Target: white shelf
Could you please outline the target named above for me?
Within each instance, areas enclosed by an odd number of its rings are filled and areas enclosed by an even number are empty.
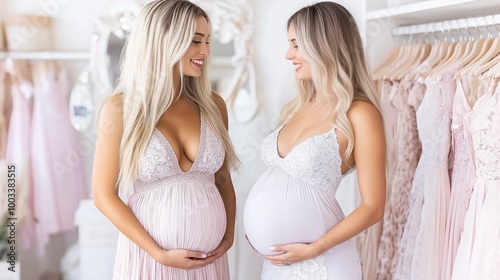
[[[75,52],[63,51],[55,52],[0,52],[0,59],[6,59],[8,58],[18,60],[76,60],[74,61],[81,60],[90,60],[90,52]]]
[[[399,24],[414,24],[446,20],[467,17],[483,16],[498,13],[500,12],[500,1],[496,0],[428,0],[411,4],[383,9],[368,11],[366,15],[366,21],[381,20],[394,20]]]

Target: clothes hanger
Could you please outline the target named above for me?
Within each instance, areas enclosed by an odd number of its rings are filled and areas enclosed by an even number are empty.
[[[434,47],[430,44],[429,39],[427,35],[428,34],[427,29],[428,31],[430,25],[429,25],[425,27],[425,31],[424,38],[425,36],[425,41],[424,43],[420,45],[420,53],[416,60],[407,68],[404,74],[400,77],[401,79],[405,78],[409,80],[414,80],[418,73],[414,70],[431,56],[431,54],[436,55],[438,51],[437,48],[432,48]]]
[[[459,79],[462,75],[465,69],[469,66],[472,61],[473,60],[478,57],[478,56],[483,49],[483,46],[486,40],[482,38],[482,35],[477,26],[477,20],[476,23],[475,27],[478,32],[479,32],[480,36],[479,40],[474,40],[474,37],[470,31],[470,29],[466,28],[466,29],[470,36],[471,42],[472,47],[466,50],[467,51],[463,54],[465,55],[462,59],[463,64],[463,68],[458,71],[454,76],[455,79]]]
[[[437,38],[435,33],[433,32],[434,43],[432,46],[431,52],[427,58],[428,63],[431,68],[438,64],[438,62],[442,60],[445,56],[447,52],[447,47],[449,46],[450,42],[447,41],[447,37],[445,35],[444,37],[444,41],[440,42]],[[431,30],[436,30],[435,24],[434,22],[433,29]],[[441,28],[441,31],[444,35],[444,32]]]
[[[457,43],[457,44],[455,48],[451,57],[444,62],[444,63],[439,65],[437,69],[430,75],[434,78],[435,78],[440,75],[441,75],[451,66],[460,60],[466,52],[466,51],[470,51],[472,47],[472,45],[470,41],[463,41],[467,39],[462,35],[461,30],[458,25],[458,22],[457,25],[457,31],[459,31],[460,37],[461,42]]]
[[[488,52],[475,63],[475,67],[471,71],[476,75],[480,75],[488,71],[499,63],[500,63],[500,57],[499,59],[500,51],[500,38],[494,38],[491,46],[488,50]],[[496,24],[494,26],[498,33],[497,35],[500,36],[500,31]],[[493,38],[492,32],[488,29],[488,30]]]
[[[500,38],[498,37],[494,39],[491,46],[485,54],[475,63],[476,67],[475,69],[474,67],[474,74],[479,75],[485,72],[491,68],[491,65],[487,63],[489,62],[495,58],[500,54]],[[495,24],[495,27],[498,32],[498,28]],[[499,32],[498,36],[499,34],[500,36],[500,30]]]
[[[372,80],[378,80],[382,78],[384,73],[388,70],[386,69],[390,67],[398,56],[400,51],[402,50],[402,46],[398,45],[397,45],[391,49],[389,53],[385,58],[382,63],[378,64],[380,65],[372,71]]]
[[[444,28],[444,22],[441,26],[441,32],[445,41],[438,46],[439,53],[439,57],[437,57],[430,62],[430,68],[421,75],[425,78],[431,75],[434,71],[438,69],[440,65],[446,62],[453,54],[455,50],[457,43],[456,43],[449,25],[449,22],[447,21],[447,33],[445,33]],[[447,35],[451,35],[449,43],[447,39]]]
[[[399,62],[398,61],[407,54],[408,50],[408,45],[403,41],[400,45],[399,40],[400,37],[395,37],[397,38],[396,43],[399,45],[395,47],[393,52],[391,52],[391,54],[387,59],[385,65],[381,66],[376,72],[373,76],[372,78],[377,80],[382,79],[384,79],[384,76],[398,66]]]
[[[500,75],[497,74],[500,72],[500,65],[499,67],[500,61],[500,54],[498,55],[486,64],[485,63],[484,67],[488,67],[488,70],[481,75],[487,78],[492,78],[490,77],[496,78]]]
[[[415,75],[416,74],[412,73],[408,76],[412,70],[423,62],[430,55],[432,48],[431,44],[426,43],[424,44],[419,45],[417,58],[412,62],[399,74],[397,78],[400,79],[406,78],[404,77],[407,76],[407,79],[413,79]]]
[[[439,57],[445,53],[440,53],[441,49],[441,44],[437,39],[435,35],[436,25],[436,23],[431,23],[424,29],[426,29],[425,36],[426,40],[426,44],[430,44],[431,49],[429,53],[426,58],[421,59],[420,64],[421,64],[425,61],[426,61],[430,64],[431,61],[436,61],[441,58]],[[406,75],[406,79],[411,80],[415,80],[417,76],[422,74],[422,70],[419,74],[415,71],[412,71]],[[431,34],[434,41],[432,45],[427,35],[427,30],[432,30]],[[414,67],[418,67],[418,64],[417,66]]]
[[[475,28],[479,32],[480,36],[479,43],[476,47],[481,49],[478,51],[474,49],[472,53],[473,57],[467,56],[464,60],[465,65],[464,68],[457,72],[455,76],[456,79],[471,74],[472,70],[478,65],[476,63],[486,54],[491,47],[494,41],[493,36],[490,30],[486,27],[489,33],[489,38],[483,39],[482,34],[476,24]]]
[[[418,57],[420,53],[420,49],[418,44],[409,44],[406,49],[406,53],[403,53],[402,56],[396,61],[399,61],[398,66],[393,69],[390,71],[385,75],[384,74],[384,79],[388,79],[392,80],[401,79],[399,78],[408,66],[409,65],[415,61]],[[413,40],[413,35],[410,35],[409,41]]]

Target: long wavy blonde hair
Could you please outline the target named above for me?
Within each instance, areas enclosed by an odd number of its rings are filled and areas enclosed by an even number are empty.
[[[135,181],[138,168],[138,164],[146,148],[157,123],[162,115],[181,94],[198,106],[205,119],[225,146],[227,164],[232,168],[236,167],[238,160],[231,143],[219,109],[213,98],[211,86],[206,71],[208,60],[206,59],[200,77],[191,77],[180,75],[180,92],[174,92],[175,73],[183,73],[181,60],[186,53],[195,35],[197,18],[203,16],[210,25],[209,17],[200,7],[186,0],[158,0],[145,5],[138,17],[135,25],[127,40],[121,65],[121,73],[114,94],[122,95],[123,105],[123,130],[120,149],[120,167],[118,181],[121,190],[126,189]]]
[[[348,143],[344,156],[345,162],[350,156],[354,148],[354,136],[352,127],[347,116],[347,112],[354,100],[365,100],[371,102],[380,110],[366,62],[361,38],[355,21],[349,11],[339,4],[331,2],[320,2],[313,5],[307,6],[299,10],[290,17],[287,23],[287,30],[292,24],[295,28],[296,38],[300,53],[310,64],[312,80],[297,80],[299,95],[286,105],[281,114],[280,124],[286,123],[302,109],[309,102],[314,100],[316,96],[321,96],[332,105],[331,116],[332,123],[346,136]]]

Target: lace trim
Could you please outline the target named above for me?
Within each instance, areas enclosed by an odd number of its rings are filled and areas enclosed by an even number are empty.
[[[277,146],[277,137],[282,126],[267,137],[264,141],[262,147],[262,157],[267,165],[278,165],[291,176],[299,179],[316,187],[335,193],[340,182],[349,172],[345,174],[341,174],[341,161],[336,132],[334,128],[327,132],[311,137],[300,143],[296,146],[283,158],[278,155]]]
[[[276,266],[272,264],[266,260],[263,267],[262,278],[264,280],[328,280],[328,275],[327,268],[325,264],[325,257],[322,255],[318,256],[318,257],[300,262],[296,263],[286,266]]]
[[[496,93],[493,95],[487,93],[477,101],[473,113],[471,123],[471,127],[476,163],[476,170],[477,178],[485,180],[500,180],[500,141],[497,140],[500,138],[500,91],[498,86]]]
[[[135,183],[137,191],[151,189],[151,184],[158,184],[159,181],[170,183],[179,181],[178,175],[183,175],[187,177],[186,181],[192,179],[196,180],[200,178],[205,179],[213,175],[222,166],[225,156],[225,151],[224,146],[210,126],[206,123],[202,113],[200,128],[200,143],[196,157],[190,169],[185,172],[180,168],[177,157],[169,142],[159,130],[155,129],[152,134],[150,141],[143,155],[138,167],[138,175]],[[208,173],[205,175],[200,173]]]
[[[181,174],[170,176],[151,182],[144,182],[138,181],[134,186],[134,193],[136,194],[151,191],[162,188],[170,186],[176,184],[186,182],[192,182],[196,181],[201,182],[215,183],[214,174],[206,173],[194,172],[187,174]]]

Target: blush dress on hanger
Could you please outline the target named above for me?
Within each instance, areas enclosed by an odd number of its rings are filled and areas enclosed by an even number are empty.
[[[426,85],[426,91],[423,99],[417,111],[417,124],[419,136],[422,144],[422,153],[414,177],[411,190],[410,208],[407,222],[404,228],[399,250],[399,256],[394,279],[424,279],[437,279],[441,278],[442,258],[442,249],[444,245],[445,228],[450,194],[449,161],[449,154],[451,143],[451,119],[454,95],[456,86],[453,76],[462,66],[460,61],[435,80],[428,77],[425,81]]]
[[[453,161],[451,175],[451,190],[450,207],[448,212],[445,239],[445,246],[443,252],[443,260],[442,279],[447,280],[451,279],[451,275],[458,245],[462,234],[464,219],[474,183],[475,177],[475,172],[473,160],[473,152],[469,127],[472,108],[467,97],[471,92],[469,84],[469,77],[467,76],[456,81],[457,85],[453,107],[453,114],[451,127],[452,137],[452,145]]]
[[[246,202],[244,212],[244,227],[249,240],[256,250],[264,255],[276,255],[280,252],[269,251],[270,246],[294,243],[309,243],[318,239],[345,218],[343,213],[335,197],[338,186],[344,176],[341,171],[341,160],[336,132],[335,128],[310,138],[299,144],[283,158],[278,154],[277,139],[282,126],[265,138],[262,148],[262,156],[268,168],[255,184],[250,193]],[[262,280],[299,280],[303,279],[314,280],[340,279],[347,280],[353,279],[360,280],[362,276],[360,261],[356,247],[351,239],[329,249],[317,257],[289,265],[283,266],[276,266],[265,260],[263,265]]]
[[[34,87],[33,92],[34,96],[31,149],[33,150],[31,165],[33,176],[33,214],[37,220],[36,228],[38,246],[41,252],[45,254],[45,246],[49,243],[51,235],[67,232],[75,229],[75,215],[80,201],[88,196],[89,190],[85,181],[84,171],[85,157],[89,152],[91,144],[87,141],[79,140],[77,132],[72,126],[70,120],[68,103],[69,93],[69,79],[67,71],[49,62],[38,62],[34,67]]]
[[[138,176],[134,184],[134,193],[128,198],[128,205],[144,228],[157,243],[161,247],[166,250],[177,249],[182,249],[208,253],[218,247],[226,231],[226,214],[223,201],[215,184],[214,174],[219,170],[223,163],[225,156],[224,146],[201,114],[199,150],[191,168],[187,171],[183,171],[180,167],[176,156],[169,142],[158,129],[154,130],[138,167]],[[119,233],[113,279],[128,280],[229,280],[229,272],[226,254],[211,264],[202,268],[189,270],[178,269],[162,265],[155,261],[151,256],[121,233]]]
[[[387,206],[384,217],[384,225],[378,252],[376,279],[381,280],[393,279],[394,271],[396,267],[398,256],[398,248],[409,211],[409,195],[414,175],[421,153],[421,143],[419,139],[416,120],[416,113],[424,96],[426,87],[421,81],[404,81],[404,86],[405,90],[401,91],[396,98],[401,101],[394,103],[399,105],[400,111],[397,117],[397,135],[398,142],[394,145],[398,148],[394,151],[397,157],[397,161],[395,164],[390,195],[387,200]]]
[[[485,93],[475,104],[471,116],[470,127],[474,152],[476,174],[476,178],[469,204],[465,217],[464,228],[457,252],[452,275],[452,280],[469,280],[482,279],[493,280],[500,279],[500,140],[500,86],[496,85],[496,89]]]
[[[382,80],[379,101],[384,122],[384,129],[386,134],[387,148],[387,164],[386,193],[387,199],[391,196],[395,170],[398,160],[398,155],[396,149],[396,143],[398,143],[398,120],[400,96],[404,90],[402,81]],[[387,229],[385,219],[378,222],[354,238],[359,252],[362,270],[366,280],[368,275],[375,275],[377,268],[377,256],[380,249],[380,243],[382,232]],[[389,208],[389,203],[385,204],[385,213],[387,213]]]

